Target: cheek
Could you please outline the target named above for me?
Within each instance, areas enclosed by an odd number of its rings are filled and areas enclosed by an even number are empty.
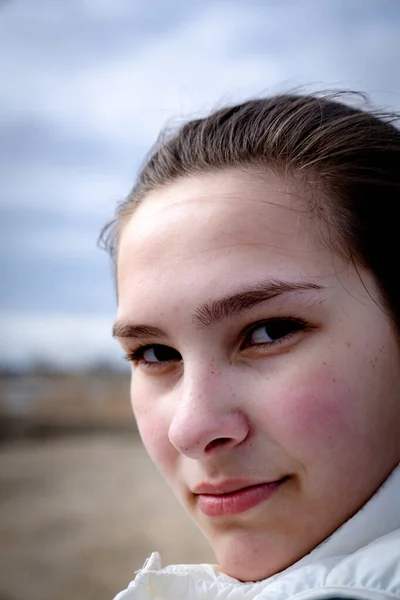
[[[170,475],[177,456],[177,452],[170,442],[168,435],[170,424],[170,417],[158,408],[156,403],[152,403],[146,400],[148,395],[141,385],[137,385],[131,382],[131,402],[135,418],[141,438],[148,454],[161,473],[167,476]]]
[[[328,453],[332,456],[332,451],[351,451],[352,440],[354,441],[356,432],[354,428],[357,415],[357,411],[350,400],[351,393],[346,382],[339,382],[330,376],[326,369],[321,372],[313,373],[309,377],[299,376],[295,379],[288,377],[291,384],[289,388],[284,382],[274,390],[274,399],[270,405],[271,435],[295,457],[299,459],[312,457],[317,458]]]

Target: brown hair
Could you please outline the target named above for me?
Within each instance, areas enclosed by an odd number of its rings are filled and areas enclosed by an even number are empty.
[[[397,213],[400,200],[400,132],[395,125],[400,115],[388,111],[364,110],[351,106],[342,100],[347,95],[343,92],[328,95],[288,94],[252,100],[216,111],[204,118],[189,121],[174,131],[165,130],[161,134],[140,172],[136,184],[127,199],[118,206],[115,218],[101,231],[100,242],[115,261],[122,227],[148,193],[177,179],[195,174],[235,168],[266,170],[316,184],[322,193],[313,195],[316,209],[328,234],[330,245],[354,262],[372,270],[378,282],[385,305],[400,331],[400,287],[396,270],[399,232]]]

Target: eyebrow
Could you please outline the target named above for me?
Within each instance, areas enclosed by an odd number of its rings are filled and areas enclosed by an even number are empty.
[[[113,337],[124,338],[138,338],[161,337],[166,337],[167,334],[161,329],[157,327],[146,325],[135,325],[128,322],[118,321],[113,325],[112,334]]]
[[[286,281],[275,281],[261,282],[232,295],[228,295],[217,300],[207,302],[197,309],[195,313],[194,318],[201,326],[208,327],[218,323],[225,319],[239,315],[253,307],[261,303],[286,293],[300,292],[312,290],[317,291],[324,289],[322,286],[312,283],[306,282],[287,282]]]
[[[277,280],[272,281],[257,283],[251,286],[247,287],[236,293],[224,296],[217,300],[210,300],[206,302],[197,309],[193,316],[193,320],[203,327],[210,327],[224,320],[241,314],[255,306],[261,303],[281,295],[294,292],[313,291],[321,291],[325,287],[309,282],[290,282]],[[157,327],[146,325],[137,325],[123,321],[117,321],[113,327],[113,337],[124,338],[132,338],[167,337],[166,332]]]

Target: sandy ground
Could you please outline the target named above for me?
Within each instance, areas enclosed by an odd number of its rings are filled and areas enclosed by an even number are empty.
[[[162,555],[163,563],[180,562],[213,562],[214,558],[206,542],[181,509],[147,457],[136,435],[120,434],[97,434],[84,437],[80,436],[48,439],[43,441],[22,441],[4,444],[0,448],[0,600],[111,600],[118,591],[124,588],[151,551],[157,549]]]

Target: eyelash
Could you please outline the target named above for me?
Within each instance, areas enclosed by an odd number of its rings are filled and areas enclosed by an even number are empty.
[[[284,318],[272,318],[254,323],[247,327],[242,333],[240,337],[240,345],[241,349],[252,347],[269,347],[276,346],[283,343],[292,337],[296,333],[305,330],[310,327],[308,323],[301,318],[286,317]],[[254,332],[263,327],[273,326],[274,325],[288,325],[292,327],[288,333],[277,339],[270,342],[251,344],[246,345],[245,342]],[[172,359],[164,361],[147,362],[143,360],[144,351],[157,347],[169,348],[160,344],[144,344],[137,347],[134,351],[128,352],[124,358],[134,364],[140,364],[148,368],[159,368],[169,363]],[[180,354],[176,351],[178,355]]]

